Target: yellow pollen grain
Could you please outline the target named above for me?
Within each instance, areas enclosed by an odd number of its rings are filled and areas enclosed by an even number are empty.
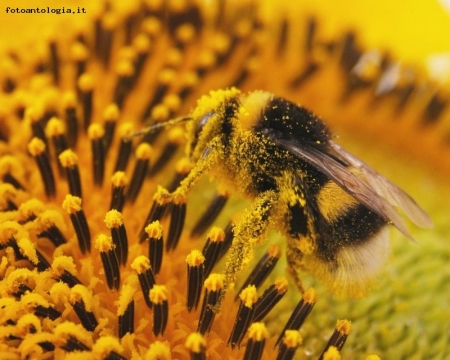
[[[129,284],[124,284],[121,289],[118,303],[117,316],[123,316],[129,305],[133,300],[133,298],[137,290],[135,287]]]
[[[29,332],[30,328],[34,328],[38,334],[41,330],[41,322],[39,318],[35,315],[30,313],[26,313],[28,314],[25,314],[19,318],[15,327],[18,332],[17,336],[22,336],[22,337],[26,336]]]
[[[5,256],[2,256],[0,263],[0,278],[5,278],[6,274],[6,272],[9,268],[11,264]]]
[[[213,242],[221,242],[225,240],[225,233],[222,228],[221,228],[214,226],[214,228],[213,226],[208,234],[208,238]]]
[[[129,60],[121,60],[117,65],[115,70],[116,70],[117,75],[122,76],[129,76],[133,75],[134,71],[134,67],[133,63]]]
[[[94,79],[92,75],[88,73],[85,73],[81,75],[78,80],[78,87],[79,87],[81,91],[86,92],[93,90],[94,86]]]
[[[281,256],[281,248],[277,245],[270,245],[267,251],[268,255],[273,258],[280,258]]]
[[[59,119],[55,117],[52,117],[48,122],[46,126],[45,131],[47,137],[51,137],[58,136],[64,134],[65,128],[64,123]]]
[[[123,217],[121,213],[115,209],[112,209],[106,213],[106,215],[104,219],[105,224],[108,229],[115,228],[119,227],[123,225]]]
[[[38,156],[42,154],[45,150],[46,147],[44,142],[40,139],[36,137],[33,137],[29,143],[28,145],[28,149],[29,153],[33,156]]]
[[[33,243],[30,239],[25,237],[26,238],[22,238],[18,239],[17,244],[19,248],[21,254],[25,256],[28,259],[35,265],[37,265],[39,261],[37,256],[36,249]]]
[[[114,103],[110,104],[105,108],[105,109],[103,113],[103,117],[106,122],[115,122],[119,119],[120,115],[120,111],[118,106]]]
[[[136,50],[134,48],[127,46],[126,46],[119,50],[118,55],[118,66],[116,66],[116,72],[117,72],[120,62],[124,61],[133,63],[135,61],[137,54]]]
[[[161,122],[167,120],[169,120],[168,119],[170,115],[170,111],[166,105],[162,104],[157,104],[159,105],[154,106],[151,112],[151,118],[155,120],[156,121]]]
[[[231,41],[230,36],[229,36],[224,33],[217,33],[216,35],[215,33],[211,42],[214,51],[219,54],[222,54],[226,53],[229,49],[231,45]]]
[[[173,204],[178,205],[182,205],[186,203],[187,201],[186,195],[178,192],[175,192],[172,200]]]
[[[204,285],[207,290],[210,291],[215,291],[215,292],[222,288],[224,284],[225,274],[220,274],[214,273],[209,275],[207,279],[204,281]]]
[[[92,346],[92,333],[87,331],[80,325],[74,323],[70,321],[64,321],[56,326],[54,329],[55,339],[58,346],[62,346],[66,344],[69,337],[73,337],[77,339],[88,346]]]
[[[162,226],[158,220],[154,221],[145,227],[145,229],[144,229],[147,234],[149,238],[156,239],[160,239],[162,236]]]
[[[295,348],[299,346],[302,342],[303,341],[299,331],[295,330],[286,330],[286,331],[283,338],[283,343],[289,348]]]
[[[54,303],[63,302],[68,301],[68,300],[70,296],[71,288],[65,283],[61,281],[56,283],[52,285],[49,292],[51,297],[52,298]]]
[[[187,71],[187,72],[183,74],[180,80],[181,85],[185,87],[191,88],[199,84],[199,77],[196,72],[192,71]]]
[[[147,35],[143,34],[138,34],[134,39],[132,44],[138,53],[144,53],[149,51],[151,47],[151,41]]]
[[[243,19],[237,23],[235,30],[236,35],[242,38],[247,36],[252,32],[254,27],[253,22],[247,19]]]
[[[202,252],[196,249],[195,249],[191,251],[186,258],[186,263],[191,267],[197,267],[201,266],[204,262],[205,261],[205,257],[203,256]]]
[[[298,243],[298,247],[301,252],[306,255],[312,254],[315,249],[315,247],[311,239],[304,237],[302,237]]]
[[[342,334],[349,335],[351,331],[351,325],[350,321],[346,320],[338,320],[336,324],[336,330],[338,331]]]
[[[99,234],[95,240],[94,245],[97,250],[101,252],[106,252],[111,251],[114,247],[114,245],[111,236],[110,236],[103,234]]]
[[[34,230],[38,232],[42,232],[47,230],[55,226],[63,231],[65,228],[65,224],[62,215],[59,211],[53,210],[46,210],[40,214],[34,222]]]
[[[76,153],[69,149],[66,150],[65,150],[59,155],[59,159],[62,166],[66,168],[76,166],[78,162],[78,158],[76,154]]]
[[[76,104],[76,96],[74,92],[72,91],[68,91],[64,93],[62,101],[65,109],[71,108],[75,108]]]
[[[29,234],[23,228],[20,224],[14,221],[6,221],[2,223],[0,223],[0,244],[5,244],[9,242],[12,238],[18,238],[27,236]]]
[[[194,353],[201,353],[206,347],[206,340],[203,336],[203,335],[197,332],[195,332],[188,335],[185,342],[185,345],[188,350]]]
[[[135,153],[136,158],[141,160],[145,160],[149,159],[152,153],[152,148],[149,144],[145,143],[143,143],[139,145],[136,150]]]
[[[143,21],[142,26],[142,30],[147,34],[151,36],[154,36],[159,34],[161,30],[162,26],[161,22],[158,18],[154,17],[148,17]],[[149,0],[145,2],[149,3]]]
[[[29,308],[37,306],[42,306],[46,308],[50,306],[49,302],[41,295],[39,294],[29,292],[22,296],[20,300],[21,304],[29,309]]]
[[[112,185],[117,188],[118,187],[125,187],[128,183],[128,179],[124,171],[117,171],[112,175],[111,180]]]
[[[0,186],[0,206],[3,210],[4,209],[8,208],[9,204],[8,205],[8,200],[13,200],[13,202],[15,202],[14,200],[18,197],[19,193],[19,191],[12,185],[8,183],[1,183]]]
[[[177,75],[175,71],[171,69],[167,69],[167,68],[161,71],[158,77],[158,82],[162,84],[168,85],[176,79]]]
[[[341,356],[338,349],[336,347],[332,346],[330,346],[324,354],[323,356],[323,360],[341,360]]]
[[[95,343],[92,347],[92,352],[97,356],[96,358],[102,359],[107,357],[113,351],[117,353],[121,354],[124,350],[117,337],[110,335],[105,335],[100,337],[99,337]]]
[[[153,197],[153,200],[160,205],[162,205],[170,202],[170,195],[167,189],[166,189],[159,185],[158,184],[157,189]]]
[[[116,14],[110,13],[108,13],[102,17],[102,23],[105,29],[109,30],[113,30],[117,26],[118,22],[118,19]]]
[[[31,281],[36,282],[38,277],[38,274],[28,269],[24,268],[17,268],[10,272],[5,281],[2,285],[2,294],[10,294],[16,292],[20,289],[20,284]]]
[[[54,273],[58,276],[59,276],[65,272],[63,271],[67,271],[75,276],[77,272],[73,257],[69,256],[62,255],[60,256],[56,256],[53,261],[51,267]]]
[[[181,101],[180,97],[176,94],[169,94],[163,98],[163,105],[167,106],[168,109],[172,111],[175,111],[179,109],[181,102]]]
[[[188,158],[182,158],[175,164],[175,168],[176,172],[182,174],[186,174],[192,169],[193,165],[191,161],[190,162]]]
[[[156,304],[160,304],[167,300],[168,298],[168,290],[166,286],[164,285],[154,285],[152,289],[149,292],[149,296],[152,303]]]
[[[168,340],[164,342],[158,341],[156,341],[151,344],[150,343],[149,349],[146,354],[144,358],[144,360],[170,360],[172,359],[171,355],[171,351]]]
[[[71,56],[73,60],[78,61],[83,61],[88,59],[89,55],[89,51],[87,47],[83,44],[79,42],[75,42],[71,47]]]
[[[284,277],[278,277],[274,282],[275,287],[277,291],[279,294],[283,293],[287,291],[289,286],[287,279]]]
[[[18,210],[18,221],[21,222],[25,221],[31,217],[34,216],[38,215],[44,211],[47,207],[47,205],[35,198],[33,198],[21,204]]]
[[[185,139],[185,131],[181,128],[177,127],[179,128],[176,128],[170,129],[167,135],[169,141],[172,143],[179,145],[183,143]]]
[[[183,54],[179,49],[174,47],[174,48],[169,49],[166,55],[166,62],[167,66],[175,68],[180,66],[183,62],[184,61]]]
[[[303,300],[307,303],[313,304],[317,302],[317,294],[315,290],[316,289],[310,288],[303,294]]]
[[[192,114],[193,119],[201,118],[205,114],[211,111],[220,107],[220,104],[226,103],[227,100],[234,97],[239,95],[240,91],[233,87],[228,89],[222,89],[214,91],[210,91],[209,95],[205,95],[200,98],[197,103],[197,106]]]
[[[89,289],[85,286],[80,284],[77,284],[71,289],[70,294],[70,301],[73,305],[73,303],[82,301],[84,304],[86,311],[91,312],[92,312],[92,294]]]
[[[146,256],[142,255],[138,256],[132,261],[131,268],[137,272],[138,274],[142,274],[146,272],[147,270],[151,268],[150,262],[148,258]]]
[[[38,122],[42,118],[44,111],[44,109],[40,106],[36,104],[34,107],[30,107],[26,108],[24,116],[24,118],[32,124]]]
[[[195,27],[191,24],[183,24],[176,29],[175,36],[177,40],[183,43],[187,43],[193,40],[195,36],[196,32],[195,31]]]
[[[2,176],[8,173],[12,173],[20,171],[21,167],[21,165],[17,158],[14,156],[6,155],[2,155],[0,158],[0,175]]]
[[[257,300],[257,293],[256,288],[254,285],[250,285],[243,289],[239,295],[239,297],[244,305],[245,306],[249,308],[252,308],[254,304]]]
[[[88,129],[88,136],[90,140],[97,140],[103,137],[105,132],[103,126],[97,123],[94,123],[90,125]]]
[[[125,122],[119,126],[118,131],[119,137],[122,138],[127,136],[134,132],[134,127],[132,123],[130,122]]]
[[[72,214],[77,212],[81,210],[82,208],[82,199],[79,197],[68,194],[65,198],[62,204],[63,209],[66,210],[68,214]]]
[[[265,325],[261,322],[254,322],[249,328],[248,333],[248,337],[253,340],[258,342],[266,339],[270,336]]]
[[[198,65],[199,65],[204,68],[209,68],[213,67],[216,63],[216,57],[214,53],[214,52],[209,49],[206,49],[201,52],[198,59]]]

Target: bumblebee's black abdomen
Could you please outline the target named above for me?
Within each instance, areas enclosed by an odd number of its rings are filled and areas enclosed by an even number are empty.
[[[315,220],[315,224],[317,235],[316,239],[317,243],[318,252],[324,260],[334,261],[339,250],[349,246],[353,247],[362,244],[371,240],[387,223],[382,217],[360,204],[350,207],[339,216],[332,220],[325,219],[319,215]]]

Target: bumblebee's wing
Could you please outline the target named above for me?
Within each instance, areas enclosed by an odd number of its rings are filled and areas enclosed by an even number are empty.
[[[355,167],[360,171],[364,178],[374,191],[383,198],[402,209],[408,217],[411,220],[417,225],[423,228],[428,228],[433,226],[432,220],[429,217],[411,197],[401,189],[373,169],[362,161],[355,157],[340,146],[332,141],[328,142],[339,158],[350,165]]]
[[[392,224],[407,237],[414,241],[414,239],[408,231],[400,215],[392,204],[392,200],[379,194],[365,178],[365,173],[363,178],[354,174],[344,165],[332,156],[314,147],[301,145],[297,141],[288,139],[278,139],[272,138],[278,145],[287,150],[295,156],[307,162],[326,175],[348,193],[355,197],[357,200]],[[343,155],[338,152],[340,160],[347,165],[360,168],[349,162],[347,158],[350,154]],[[390,184],[391,190],[398,189],[399,193],[405,193],[384,179],[385,182]],[[423,212],[414,202],[416,208]]]

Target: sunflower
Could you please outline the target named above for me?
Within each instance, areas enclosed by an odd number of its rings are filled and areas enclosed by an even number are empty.
[[[271,359],[310,358],[339,359],[341,350],[344,358],[419,358],[441,359],[448,346],[449,283],[446,208],[447,185],[439,181],[448,173],[448,82],[445,53],[450,45],[436,39],[425,24],[417,35],[403,35],[415,27],[407,22],[419,17],[438,32],[448,30],[442,22],[444,11],[435,4],[409,8],[407,17],[396,14],[405,6],[385,1],[375,7],[346,0],[350,14],[335,14],[336,8],[323,1],[312,4],[286,2],[173,0],[115,1],[92,4],[77,2],[37,4],[26,2],[6,8],[3,16],[5,31],[16,31],[16,40],[2,44],[0,59],[0,173],[1,177],[0,264],[0,349],[2,358],[183,359]],[[166,204],[166,192],[172,192],[193,166],[183,156],[184,126],[160,129],[130,141],[129,135],[151,123],[158,124],[190,113],[200,96],[212,90],[233,86],[247,91],[263,89],[303,104],[322,116],[354,153],[367,155],[373,165],[411,191],[431,213],[436,226],[434,231],[413,230],[419,244],[410,244],[393,231],[393,258],[380,276],[378,286],[365,300],[334,299],[307,273],[303,282],[311,288],[301,294],[285,275],[283,238],[274,233],[240,277],[236,288],[223,293],[224,256],[232,241],[234,220],[248,203],[204,178],[184,202]],[[382,13],[396,23],[384,26]],[[44,28],[31,33],[32,24]]]

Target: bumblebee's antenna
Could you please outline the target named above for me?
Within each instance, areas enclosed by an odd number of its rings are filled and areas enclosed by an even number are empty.
[[[183,122],[187,121],[192,120],[192,117],[181,117],[151,125],[143,129],[134,132],[124,137],[124,141],[129,141],[134,137],[145,135],[155,130],[163,127],[170,126]]]

